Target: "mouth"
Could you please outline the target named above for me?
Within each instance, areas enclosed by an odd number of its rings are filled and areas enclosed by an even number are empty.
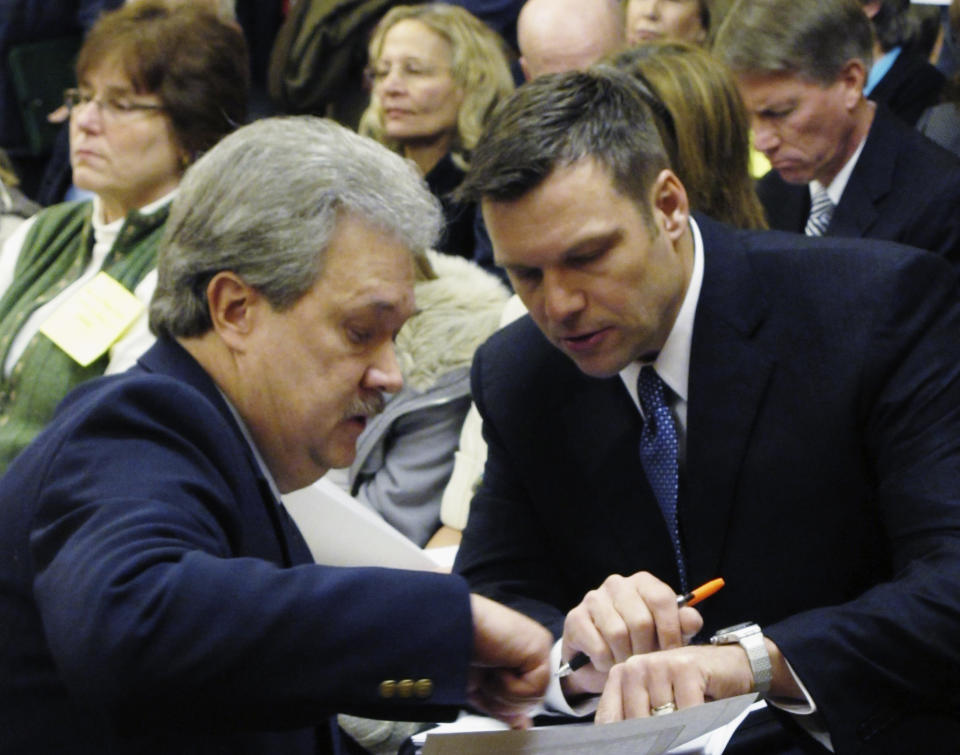
[[[346,418],[345,423],[355,429],[358,433],[364,430],[368,421],[368,417],[364,415],[354,415]]]
[[[644,42],[658,39],[663,36],[662,32],[648,29],[642,29],[632,31],[632,39],[634,43],[640,42]]]
[[[598,330],[581,333],[576,335],[560,337],[559,341],[569,352],[576,353],[583,353],[594,349],[600,345],[610,331],[610,328],[605,327]]]
[[[344,423],[360,432],[366,427],[371,418],[383,411],[386,402],[384,396],[378,392],[356,398],[348,408],[344,416]]]
[[[73,151],[73,158],[76,160],[81,160],[100,159],[101,157],[97,152],[87,149],[80,148]]]

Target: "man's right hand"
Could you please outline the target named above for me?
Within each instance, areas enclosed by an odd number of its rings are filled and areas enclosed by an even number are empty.
[[[541,701],[550,679],[549,656],[552,638],[548,630],[537,622],[509,608],[479,595],[471,595],[474,629],[474,654],[470,670],[468,696],[471,704],[486,713],[508,723],[515,728],[524,728],[530,725],[529,712],[534,705]]]
[[[562,656],[567,661],[580,651],[589,656],[591,663],[563,680],[563,691],[569,697],[584,694],[596,694],[602,691],[610,668],[634,655],[681,647],[702,628],[703,620],[698,611],[690,607],[677,608],[677,595],[671,587],[647,572],[639,572],[628,577],[613,575],[607,578],[600,587],[587,593],[582,602],[568,613],[564,626]]]

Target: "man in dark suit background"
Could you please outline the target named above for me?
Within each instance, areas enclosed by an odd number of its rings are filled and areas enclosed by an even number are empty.
[[[939,253],[954,262],[960,261],[960,160],[862,96],[872,54],[873,37],[870,23],[858,0],[745,0],[734,5],[717,34],[714,51],[733,69],[752,121],[755,147],[768,157],[773,168],[757,185],[772,228],[811,234],[893,240]]]
[[[914,127],[923,111],[939,102],[946,80],[945,75],[925,57],[925,53],[914,48],[914,38],[917,33],[909,17],[911,0],[861,0],[861,4],[873,27],[875,36],[873,60],[864,89],[865,95],[875,102],[880,103],[910,126]]]
[[[314,564],[305,542],[281,504],[280,494],[304,487],[333,467],[349,465],[365,421],[383,407],[382,393],[402,386],[392,340],[413,310],[413,258],[436,240],[440,210],[413,168],[387,149],[328,121],[307,117],[259,120],[227,137],[190,169],[174,201],[158,261],[158,282],[149,317],[157,342],[130,372],[87,384],[65,400],[54,420],[0,480],[0,753],[250,753],[302,755],[341,751],[333,712],[424,721],[452,716],[469,701],[519,726],[547,682],[548,633],[528,618],[469,592],[461,577],[399,570],[338,568]]]
[[[499,110],[473,155],[463,190],[480,201],[496,255],[530,314],[492,337],[474,358],[473,387],[488,446],[487,461],[455,565],[475,589],[522,610],[550,627],[557,638],[553,664],[584,652],[591,662],[551,687],[547,701],[558,710],[585,712],[584,697],[601,693],[600,721],[688,705],[758,689],[779,711],[804,748],[849,752],[948,751],[958,735],[960,524],[960,309],[955,271],[937,256],[887,243],[735,230],[690,214],[684,188],[671,170],[646,98],[630,79],[601,68],[535,80],[522,88]],[[676,595],[719,575],[728,584],[698,609],[677,607]],[[683,645],[741,621],[757,623],[737,630],[742,645]],[[773,731],[756,752],[778,752],[788,747]]]

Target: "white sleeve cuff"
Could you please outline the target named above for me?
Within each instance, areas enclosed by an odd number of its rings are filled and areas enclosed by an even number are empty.
[[[550,667],[553,671],[544,700],[545,713],[550,714],[561,714],[570,716],[581,717],[595,712],[599,700],[598,696],[587,697],[584,701],[572,707],[564,696],[561,687],[560,678],[555,674],[562,664],[561,650],[562,646],[562,640],[557,640],[552,648],[550,656]]]

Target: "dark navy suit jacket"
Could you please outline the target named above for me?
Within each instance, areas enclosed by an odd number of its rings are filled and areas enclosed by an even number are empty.
[[[960,159],[898,120],[879,106],[862,152],[834,213],[825,235],[891,240],[942,254],[953,262],[960,262]],[[771,228],[802,233],[810,210],[810,196],[807,184],[787,184],[773,169],[758,182],[758,192]]]
[[[702,638],[726,625],[753,619],[778,644],[820,707],[838,753],[868,751],[914,729],[917,714],[930,715],[936,745],[955,747],[960,715],[960,389],[960,310],[956,274],[941,258],[896,245],[763,232],[739,232],[699,217],[705,248],[704,278],[692,335],[685,461],[678,512],[692,586],[722,575],[727,587],[698,607],[706,620]],[[494,335],[476,354],[472,385],[490,449],[481,487],[474,499],[455,567],[477,590],[519,608],[561,633],[563,616],[609,575],[649,571],[679,589],[670,537],[638,460],[641,419],[620,378],[592,379],[544,338],[528,316]]]
[[[414,720],[451,717],[464,702],[472,629],[467,586],[459,577],[380,569],[348,569],[314,565],[304,541],[275,498],[221,395],[203,369],[177,343],[162,338],[129,373],[88,383],[67,397],[50,427],[16,459],[0,482],[0,753],[246,753],[310,755],[332,751],[328,717],[335,711]],[[431,679],[433,695],[383,700],[378,689],[383,679]]]
[[[904,49],[897,57],[891,67],[877,83],[869,95],[869,99],[884,105],[894,114],[911,126],[915,125],[923,111],[939,102],[941,93],[946,82],[946,77],[938,68],[930,63],[922,54]]]

